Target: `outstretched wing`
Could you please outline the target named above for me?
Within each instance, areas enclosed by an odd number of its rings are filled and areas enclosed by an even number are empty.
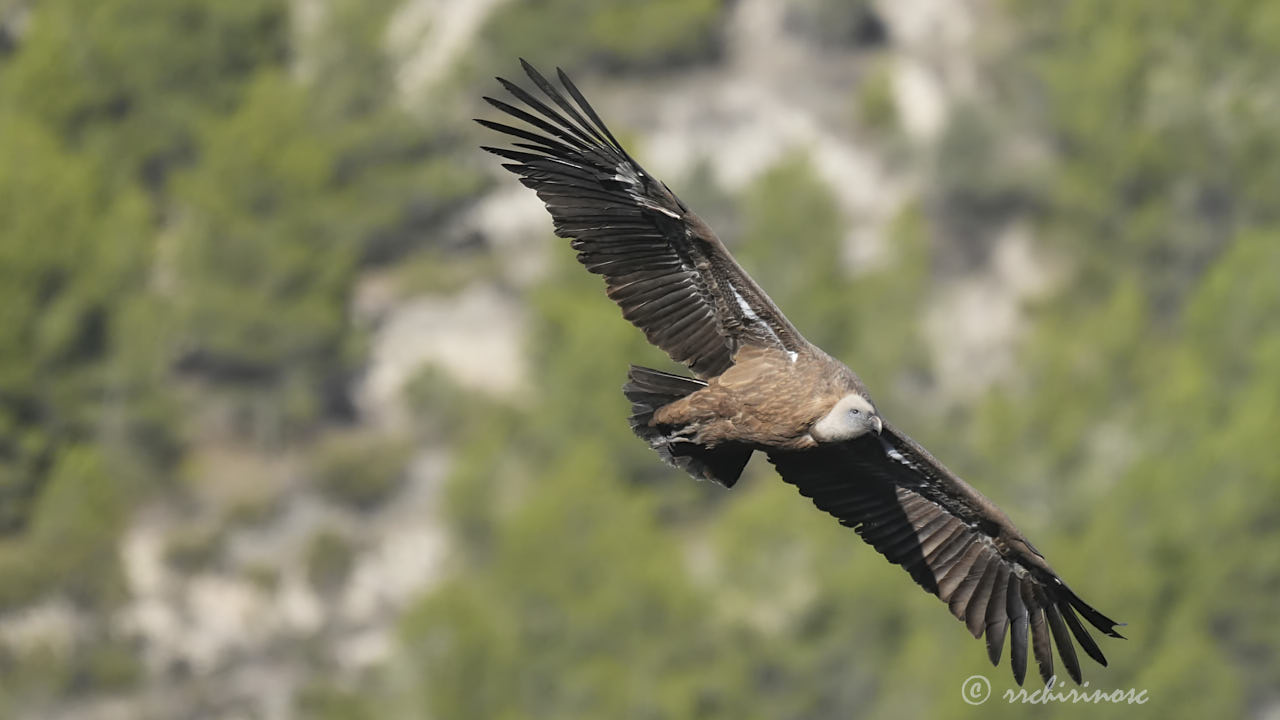
[[[768,345],[795,352],[807,343],[765,294],[737,264],[714,233],[662,183],[650,175],[628,155],[563,71],[557,75],[572,101],[522,59],[523,68],[550,105],[512,82],[497,79],[525,108],[486,97],[489,104],[528,125],[527,129],[479,119],[481,125],[520,140],[513,148],[482,148],[512,162],[502,165],[536,191],[553,217],[556,235],[572,239],[580,261],[593,273],[604,275],[608,295],[621,306],[624,317],[642,330],[649,341],[701,376],[710,378],[728,368],[738,347],[747,344]]]
[[[905,568],[919,585],[944,601],[977,639],[985,634],[990,661],[998,666],[1005,636],[1009,634],[1013,677],[1021,685],[1025,677],[1028,633],[1040,674],[1046,682],[1054,675],[1052,643],[1069,675],[1079,684],[1081,672],[1072,637],[1088,655],[1105,667],[1106,659],[1079,617],[1108,636],[1119,637],[1114,622],[1081,600],[1048,565],[1045,560],[994,504],[945,468],[917,443],[886,424],[880,436],[869,435],[850,442],[801,452],[772,452],[769,456],[786,482],[794,485],[818,506],[855,531],[890,561]]]

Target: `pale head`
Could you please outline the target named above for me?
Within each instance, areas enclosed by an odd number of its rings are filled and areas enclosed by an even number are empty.
[[[874,407],[868,399],[858,394],[849,394],[837,401],[830,411],[813,425],[809,433],[812,438],[820,443],[840,442],[856,438],[871,432],[879,435],[882,429],[882,422]]]

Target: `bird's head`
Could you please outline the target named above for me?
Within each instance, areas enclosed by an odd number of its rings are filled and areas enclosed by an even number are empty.
[[[812,426],[809,434],[820,443],[840,442],[853,439],[869,433],[879,434],[883,426],[882,421],[871,402],[866,397],[852,392],[838,400],[829,411]]]

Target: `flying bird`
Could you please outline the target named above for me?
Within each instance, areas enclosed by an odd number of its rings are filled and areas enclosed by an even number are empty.
[[[586,270],[603,276],[607,294],[648,340],[697,376],[687,377],[632,365],[623,391],[632,404],[631,428],[665,460],[696,477],[732,487],[754,451],[764,453],[783,478],[944,602],[975,638],[984,637],[990,661],[998,667],[1007,635],[1013,676],[1020,686],[1026,674],[1028,639],[1042,679],[1054,678],[1053,644],[1068,675],[1079,684],[1082,674],[1072,637],[1086,654],[1105,667],[1107,661],[1082,620],[1108,636],[1121,637],[1114,622],[1078,597],[996,505],[947,469],[926,450],[882,417],[865,386],[851,369],[805,339],[733,257],[715,233],[663,183],[648,173],[628,154],[567,75],[558,69],[559,89],[524,60],[520,61],[536,91],[496,78],[520,105],[486,97],[487,103],[522,123],[521,127],[477,118],[482,126],[514,139],[509,147],[486,147],[546,204],[558,236],[568,238]]]

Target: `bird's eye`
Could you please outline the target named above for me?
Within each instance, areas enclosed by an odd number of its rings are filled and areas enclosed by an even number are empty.
[[[856,408],[854,408],[850,410],[850,414],[855,415],[856,415],[860,414],[860,410]]]

